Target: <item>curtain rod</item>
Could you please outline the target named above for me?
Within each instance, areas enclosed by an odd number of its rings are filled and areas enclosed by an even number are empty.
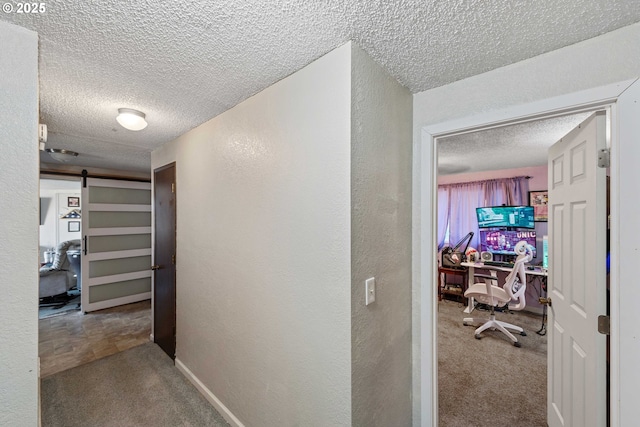
[[[528,179],[526,180],[533,178],[530,176],[515,176],[515,177],[493,178],[484,180],[468,181],[464,181],[452,183],[444,184],[438,184],[438,187],[453,186],[458,185],[478,183],[483,183],[499,181],[507,180],[522,179]]]

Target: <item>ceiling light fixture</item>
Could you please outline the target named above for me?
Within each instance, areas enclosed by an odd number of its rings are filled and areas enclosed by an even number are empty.
[[[62,149],[53,148],[49,148],[44,150],[55,160],[61,162],[67,162],[73,158],[78,156],[78,153],[73,151]]]
[[[136,131],[146,128],[147,124],[145,118],[145,114],[137,110],[126,108],[118,108],[118,115],[116,119],[121,126],[129,130]]]

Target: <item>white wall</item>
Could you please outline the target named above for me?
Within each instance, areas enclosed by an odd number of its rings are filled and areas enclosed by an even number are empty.
[[[2,290],[0,301],[0,419],[1,426],[35,426],[38,422],[38,328],[37,318],[38,282],[38,226],[39,222],[38,189],[38,142],[37,135],[38,113],[38,40],[37,33],[0,21],[0,93],[0,145],[4,151],[0,159],[0,214],[3,219],[2,236],[0,240],[0,286]]]
[[[414,171],[414,183],[421,174],[430,175],[430,170],[424,170],[423,160],[430,147],[420,147],[423,127],[532,102],[572,93],[640,76],[640,24],[635,24],[596,38],[439,88],[414,95]],[[621,361],[622,374],[621,425],[633,424],[639,416],[636,403],[640,395],[637,389],[637,376],[629,375],[637,371],[631,361],[640,357],[634,333],[630,330],[624,334],[621,327],[622,340]],[[414,351],[414,363],[419,364],[419,354],[431,354],[431,325],[420,325],[420,313],[427,318],[431,317],[429,296],[420,297],[420,277],[425,269],[419,262],[421,254],[417,241],[414,245],[414,327],[422,329],[422,340],[417,342]],[[621,291],[621,315],[627,325],[639,324],[636,308],[624,306],[624,301],[637,301],[633,290],[628,287]],[[637,164],[640,159],[639,153],[631,150],[633,141],[621,141],[621,149],[630,155],[619,154],[625,164]],[[637,180],[632,167],[622,168],[620,195],[628,191],[625,187]],[[414,218],[419,218],[421,213],[418,206],[428,192],[426,188],[414,188]],[[627,204],[624,219],[638,218],[640,214],[638,203]],[[416,403],[431,392],[429,385],[421,390],[416,382],[414,393]],[[627,270],[630,278],[632,267],[624,267],[621,253],[620,278],[624,278]],[[637,237],[627,244],[621,243],[621,247],[637,248]],[[423,414],[422,422],[428,422],[432,414]],[[420,222],[414,222],[416,233],[420,228]],[[420,425],[420,419],[414,418],[414,425]],[[419,378],[419,371],[415,371],[414,379]],[[414,414],[418,413],[418,407],[414,404]],[[636,256],[629,251],[628,256]],[[623,292],[629,294],[626,299]],[[419,347],[421,341],[424,348]]]
[[[151,154],[153,169],[176,160],[177,180],[177,358],[246,426],[345,426],[351,423],[350,135],[351,45],[345,45]]]
[[[153,168],[177,161],[178,265],[177,282],[177,359],[226,409],[242,424],[254,426],[287,426],[410,425],[411,415],[411,95],[358,48],[349,43],[151,154]],[[373,306],[364,306],[364,280],[372,275],[377,278],[378,300]]]
[[[352,272],[352,399],[353,413],[352,426],[409,426],[411,422],[411,273],[411,122],[412,97],[409,91],[392,78],[363,51],[354,45],[352,63],[352,139],[351,144]],[[376,279],[376,301],[369,306],[365,306],[365,280],[371,277]]]

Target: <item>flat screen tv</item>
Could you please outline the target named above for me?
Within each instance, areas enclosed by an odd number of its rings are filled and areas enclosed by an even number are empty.
[[[520,231],[498,230],[494,231],[484,230],[480,230],[480,245],[481,251],[490,252],[494,254],[507,255],[516,255],[514,250],[517,243],[523,240],[533,247],[533,257],[537,257],[536,244],[536,231]]]
[[[495,206],[493,207],[482,207],[476,208],[477,219],[479,228],[520,228],[535,229],[534,214],[534,210],[532,206]]]

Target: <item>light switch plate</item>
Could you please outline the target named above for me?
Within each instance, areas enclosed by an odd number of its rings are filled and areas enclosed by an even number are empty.
[[[365,305],[368,305],[374,302],[375,302],[375,278],[370,278],[365,281],[366,294],[365,297]]]

